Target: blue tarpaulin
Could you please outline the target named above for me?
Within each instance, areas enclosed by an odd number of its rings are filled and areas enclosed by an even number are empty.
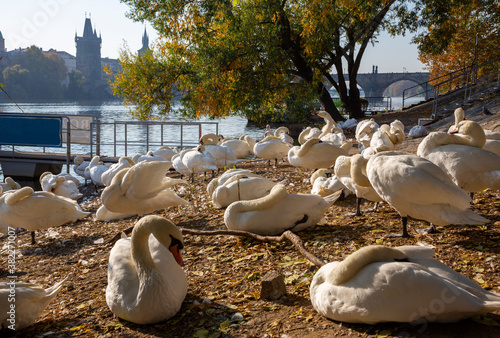
[[[3,145],[29,146],[52,147],[62,147],[62,117],[46,117],[24,116],[6,115],[0,115],[0,144]]]

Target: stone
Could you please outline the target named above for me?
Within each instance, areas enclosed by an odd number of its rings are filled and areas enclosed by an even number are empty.
[[[283,275],[276,271],[270,271],[262,278],[261,283],[261,288],[260,299],[277,300],[282,296],[286,294],[285,280]]]

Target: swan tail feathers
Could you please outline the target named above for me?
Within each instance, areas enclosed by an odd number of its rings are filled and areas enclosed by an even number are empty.
[[[342,190],[340,190],[336,192],[327,196],[323,197],[324,200],[330,205],[334,204],[340,197],[342,193]]]
[[[47,295],[46,296],[50,298],[53,298],[61,288],[63,284],[69,277],[66,277],[61,281],[50,287],[45,290]]]
[[[466,210],[463,215],[466,219],[464,223],[461,224],[481,225],[490,222],[490,220],[470,210]]]

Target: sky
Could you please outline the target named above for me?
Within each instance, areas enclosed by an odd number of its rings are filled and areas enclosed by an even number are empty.
[[[129,7],[118,0],[23,0],[19,1],[5,0],[0,0],[0,31],[4,37],[7,50],[29,47],[35,45],[45,50],[54,49],[67,52],[72,55],[76,55],[76,49],[74,39],[76,31],[78,36],[82,36],[86,15],[90,17],[97,34],[101,34],[102,40],[101,57],[118,58],[120,50],[126,42],[131,51],[136,51],[142,47],[142,37],[145,27],[149,35],[150,45],[158,36],[148,23],[135,22],[124,15],[129,11]],[[378,73],[399,72],[420,72],[425,71],[424,65],[417,59],[418,54],[416,45],[410,44],[410,36],[393,38],[384,34],[379,37],[379,43],[366,49],[360,69],[360,73],[371,73],[374,65],[378,66]]]

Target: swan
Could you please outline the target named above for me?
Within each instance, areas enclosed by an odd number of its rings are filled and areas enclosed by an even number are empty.
[[[91,161],[85,161],[83,157],[81,156],[75,156],[73,161],[74,163],[73,169],[76,174],[88,180],[90,179],[90,173],[85,171],[85,170],[88,166],[90,162]]]
[[[89,164],[85,169],[85,173],[84,176],[86,177],[90,177],[95,186],[104,186],[104,184],[101,177],[103,173],[107,171],[109,167],[105,165],[100,163],[100,156],[96,155],[95,154]]]
[[[489,151],[494,153],[500,156],[500,132],[494,132],[489,130],[483,129],[486,138],[485,143],[482,148]],[[458,124],[465,120],[465,112],[463,108],[459,107],[454,112],[455,124],[450,127],[448,131],[450,133],[456,132]]]
[[[486,140],[484,132],[480,125],[472,121],[465,120],[459,123],[455,128],[458,133],[452,134],[441,132],[433,132],[426,136],[419,145],[417,151],[417,155],[426,158],[448,173],[448,174],[458,186],[471,193],[479,192],[487,188],[495,190],[500,190],[500,156],[486,150],[482,149]]]
[[[329,143],[325,143],[316,138],[308,140],[300,146],[293,146],[288,152],[288,159],[291,165],[308,169],[327,168],[334,165],[337,157],[343,155],[348,156],[348,151]]]
[[[74,200],[77,200],[83,196],[83,194],[79,192],[78,186],[80,183],[77,179],[72,176],[68,174],[61,174],[55,175],[50,172],[45,172],[40,176],[39,181],[43,191],[51,192],[57,195],[67,197]]]
[[[185,153],[192,151],[196,151],[196,148],[189,148],[191,149],[186,149],[175,155],[171,158],[172,165],[175,170],[183,176],[189,176],[193,173],[192,172],[182,161],[182,157],[183,157]]]
[[[257,177],[261,178],[262,176],[259,175],[254,173],[247,169],[237,169],[233,168],[226,171],[219,177],[213,178],[209,183],[207,186],[207,194],[212,195],[216,188],[220,186],[225,184],[228,180],[232,179],[234,176],[243,174],[248,177]]]
[[[407,216],[428,221],[433,225],[462,224],[483,224],[490,221],[470,210],[471,199],[469,195],[455,184],[442,169],[427,159],[411,154],[394,151],[389,151],[373,155],[366,163],[367,179],[354,178],[356,183],[363,186],[371,185],[384,201],[390,204],[401,215],[403,228],[402,237],[409,237],[406,227],[407,221]]]
[[[345,197],[349,192],[349,191],[345,186],[329,169],[322,168],[317,170],[311,175],[310,180],[312,187],[311,194],[315,194],[324,197],[332,194],[338,191],[342,191]]]
[[[160,146],[155,150],[153,151],[153,155],[163,157],[165,160],[170,161],[171,161],[171,159],[177,152],[169,147],[167,146]]]
[[[333,320],[352,323],[375,324],[381,322],[405,322],[416,324],[427,322],[438,322],[445,323],[454,322],[477,315],[500,310],[500,294],[486,291],[474,282],[434,258],[434,251],[430,248],[418,246],[402,246],[394,248],[378,245],[364,247],[353,253],[341,262],[331,262],[321,267],[314,276],[310,286],[310,296],[313,307],[322,315]]]
[[[53,301],[66,279],[65,279],[46,289],[40,285],[31,283],[13,282],[0,282],[0,329],[5,329],[20,330],[29,326],[40,316],[48,305]],[[15,307],[11,308],[13,304]]]
[[[4,180],[4,183],[0,183],[0,188],[2,188],[2,191],[5,192],[11,190],[16,190],[21,188],[21,185],[15,181],[15,180],[10,177],[6,177]]]
[[[139,324],[152,324],[164,321],[172,317],[178,312],[187,293],[187,279],[182,268],[183,262],[180,252],[183,248],[183,239],[181,231],[170,221],[156,215],[149,215],[140,219],[135,225],[131,237],[118,240],[110,252],[108,268],[108,284],[106,290],[106,302],[111,311],[120,318]]]
[[[357,124],[355,132],[355,137],[358,143],[362,145],[360,148],[360,153],[364,149],[368,148],[370,145],[370,141],[374,133],[379,129],[379,125],[377,124],[373,118],[369,119],[363,120]]]
[[[243,135],[238,139],[223,139],[220,145],[223,147],[229,148],[233,153],[237,159],[241,159],[253,153],[253,147],[256,143],[254,139],[247,135]]]
[[[271,159],[275,159],[275,167],[278,163],[278,158],[286,157],[291,146],[280,139],[274,136],[266,136],[265,138],[255,144],[253,149],[255,156],[264,159],[268,160],[269,167]]]
[[[404,125],[398,120],[394,120],[390,125],[384,124],[380,126],[378,130],[374,132],[371,138],[369,147],[364,149],[362,152],[363,156],[368,157],[379,152],[386,151],[394,149],[396,145],[401,144],[405,140]]]
[[[269,194],[271,190],[276,184],[275,182],[263,177],[250,177],[244,174],[240,174],[234,176],[223,184],[218,186],[214,191],[212,195],[212,199],[213,203],[216,208],[223,208],[228,206],[235,201],[246,200],[251,200],[263,197]]]
[[[139,154],[135,154],[137,155],[133,156],[132,160],[134,163],[138,163],[144,161],[166,161],[170,163],[172,163],[163,157],[158,155],[156,155],[155,156],[154,151],[149,150],[145,155]]]
[[[428,133],[427,127],[419,125],[414,125],[410,130],[408,134],[408,137],[413,138],[417,138],[426,136]]]
[[[316,114],[321,117],[325,120],[326,124],[322,129],[321,133],[318,137],[321,141],[330,143],[337,146],[340,146],[346,142],[346,138],[343,132],[337,125],[329,113],[325,111],[321,111]]]
[[[101,176],[101,180],[104,185],[104,186],[108,186],[111,182],[113,178],[121,169],[128,168],[132,167],[135,163],[130,157],[123,156],[119,158],[118,162],[111,165]]]
[[[81,218],[86,217],[89,213],[81,210],[79,206],[74,200],[61,196],[56,195],[50,192],[40,191],[35,192],[32,188],[27,186],[20,189],[4,193],[0,197],[0,218],[3,223],[15,227],[23,228],[32,232],[32,244],[36,244],[35,237],[35,230],[58,226],[69,222],[73,222]]]
[[[217,170],[217,166],[215,160],[210,153],[206,151],[205,146],[199,145],[193,151],[181,152],[181,160],[184,166],[191,172],[192,180],[194,183],[194,174],[204,172]]]
[[[289,134],[290,132],[288,128],[284,126],[280,126],[282,127],[277,128],[274,133],[274,136],[280,138],[281,140],[282,141],[291,145],[293,145],[294,141],[292,137]]]
[[[356,195],[356,211],[352,214],[348,214],[348,216],[360,216],[361,212],[360,208],[361,200],[365,199],[369,201],[375,202],[375,207],[371,210],[366,211],[376,211],[379,202],[383,201],[379,194],[375,191],[369,182],[363,186],[356,183],[357,179],[363,177],[362,173],[364,161],[363,156],[359,154],[356,154],[351,157],[347,156],[338,156],[334,169],[335,174],[348,190]],[[366,179],[366,171],[364,174]]]
[[[188,204],[188,202],[178,196],[169,188],[177,184],[183,183],[187,184],[186,180],[174,179],[165,176],[170,166],[170,162],[166,161],[144,161],[136,164],[132,167],[123,169],[115,175],[110,185],[105,188],[101,195],[102,204],[111,212],[128,214],[133,213],[141,216],[160,209],[164,209],[174,206]]]
[[[323,198],[317,195],[301,194],[288,194],[284,185],[280,184],[276,184],[272,189],[269,195],[261,198],[252,200],[235,202],[229,205],[224,214],[224,221],[227,228],[234,230],[242,230],[262,235],[278,235],[287,230],[299,231],[315,225],[322,219],[324,214],[328,207],[336,201],[340,195],[340,192]]]
[[[222,169],[236,165],[236,157],[232,150],[228,147],[224,147],[217,145],[218,141],[217,135],[213,134],[205,134],[200,138],[200,143],[204,148],[204,150],[212,156],[218,169]]]

